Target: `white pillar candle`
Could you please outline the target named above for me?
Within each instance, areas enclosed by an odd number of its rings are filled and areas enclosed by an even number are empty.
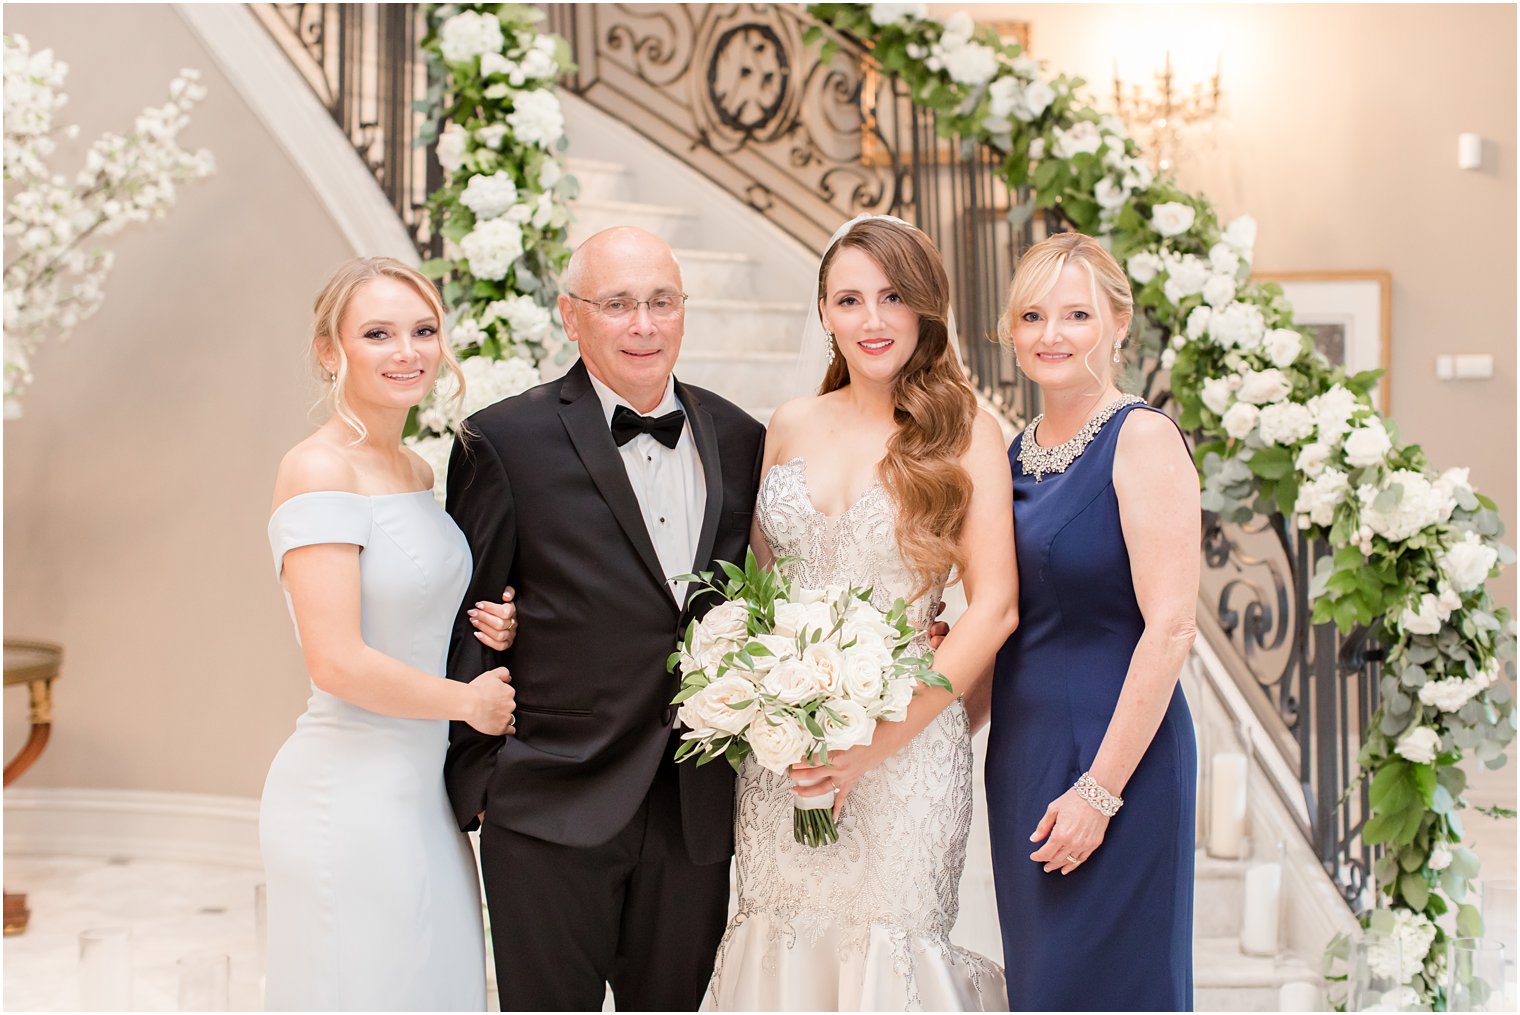
[[[1241,950],[1247,954],[1261,956],[1276,955],[1279,949],[1279,925],[1281,897],[1282,866],[1276,862],[1252,865],[1247,871],[1244,880],[1244,902],[1240,938]]]
[[[1320,990],[1315,983],[1307,981],[1291,981],[1280,985],[1278,1010],[1285,1012],[1315,1012],[1328,1010],[1322,998]]]
[[[1221,858],[1239,858],[1242,852],[1247,808],[1247,758],[1242,752],[1222,752],[1212,756],[1210,774],[1211,784],[1210,817],[1207,848],[1209,855]]]

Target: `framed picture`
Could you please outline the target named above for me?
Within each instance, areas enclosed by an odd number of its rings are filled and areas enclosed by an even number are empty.
[[[1297,272],[1256,272],[1254,280],[1278,282],[1294,308],[1294,322],[1313,334],[1317,345],[1333,365],[1344,366],[1349,374],[1376,368],[1385,371],[1378,386],[1370,393],[1374,406],[1386,415],[1390,410],[1391,380],[1391,277],[1388,271],[1301,271]]]

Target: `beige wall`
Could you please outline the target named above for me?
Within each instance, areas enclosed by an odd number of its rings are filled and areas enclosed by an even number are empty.
[[[1259,224],[1255,266],[1262,271],[1383,269],[1392,273],[1392,414],[1406,438],[1424,445],[1435,467],[1470,466],[1474,483],[1497,502],[1513,546],[1516,520],[1516,18],[1514,5],[1190,5],[932,4],[937,17],[965,7],[980,21],[1019,20],[1030,23],[1032,51],[1052,69],[1087,79],[1089,94],[1110,109],[1115,60],[1127,80],[1148,82],[1170,48],[1179,77],[1203,78],[1222,56],[1226,114],[1213,153],[1180,167],[1182,182],[1208,195],[1225,218],[1249,211]],[[1492,354],[1496,375],[1488,381],[1440,382],[1434,376],[1435,356],[1446,351]],[[1487,138],[1485,169],[1465,172],[1456,165],[1456,137],[1473,131]],[[1515,606],[1515,568],[1495,584],[1501,603]]]
[[[316,389],[302,361],[311,298],[329,271],[352,252],[309,188],[170,6],[12,6],[6,7],[6,32],[27,35],[34,48],[50,47],[69,64],[67,122],[78,122],[86,141],[108,128],[127,129],[142,106],[162,101],[169,80],[182,65],[201,69],[211,94],[194,113],[185,143],[214,151],[217,175],[186,187],[167,219],[121,233],[103,309],[68,340],[41,350],[22,420],[4,424],[4,634],[55,640],[66,646],[65,673],[56,688],[55,739],[21,786],[135,788],[257,795],[270,759],[303,707],[307,684],[272,570],[265,534],[274,470],[283,451],[306,434]],[[24,738],[25,694],[13,689],[4,695],[7,758]]]

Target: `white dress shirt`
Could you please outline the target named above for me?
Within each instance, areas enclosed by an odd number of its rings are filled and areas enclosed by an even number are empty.
[[[689,414],[676,446],[668,449],[650,434],[641,433],[618,449],[669,589],[678,604],[684,600],[687,585],[669,580],[675,576],[692,572],[706,505],[705,473],[690,428],[689,409],[679,404],[671,377],[661,402],[649,413],[640,413],[654,418],[682,408]],[[616,406],[624,405],[637,412],[629,403],[588,371],[593,388],[601,402],[609,429]]]

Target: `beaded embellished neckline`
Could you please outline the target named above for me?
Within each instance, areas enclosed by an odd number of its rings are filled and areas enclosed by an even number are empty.
[[[1134,404],[1144,404],[1145,399],[1134,395],[1124,395],[1103,408],[1091,418],[1067,441],[1052,447],[1042,447],[1035,440],[1037,429],[1044,417],[1043,413],[1035,417],[1025,430],[1017,460],[1025,474],[1033,475],[1038,483],[1047,474],[1062,474],[1083,453],[1105,423],[1124,407]]]

